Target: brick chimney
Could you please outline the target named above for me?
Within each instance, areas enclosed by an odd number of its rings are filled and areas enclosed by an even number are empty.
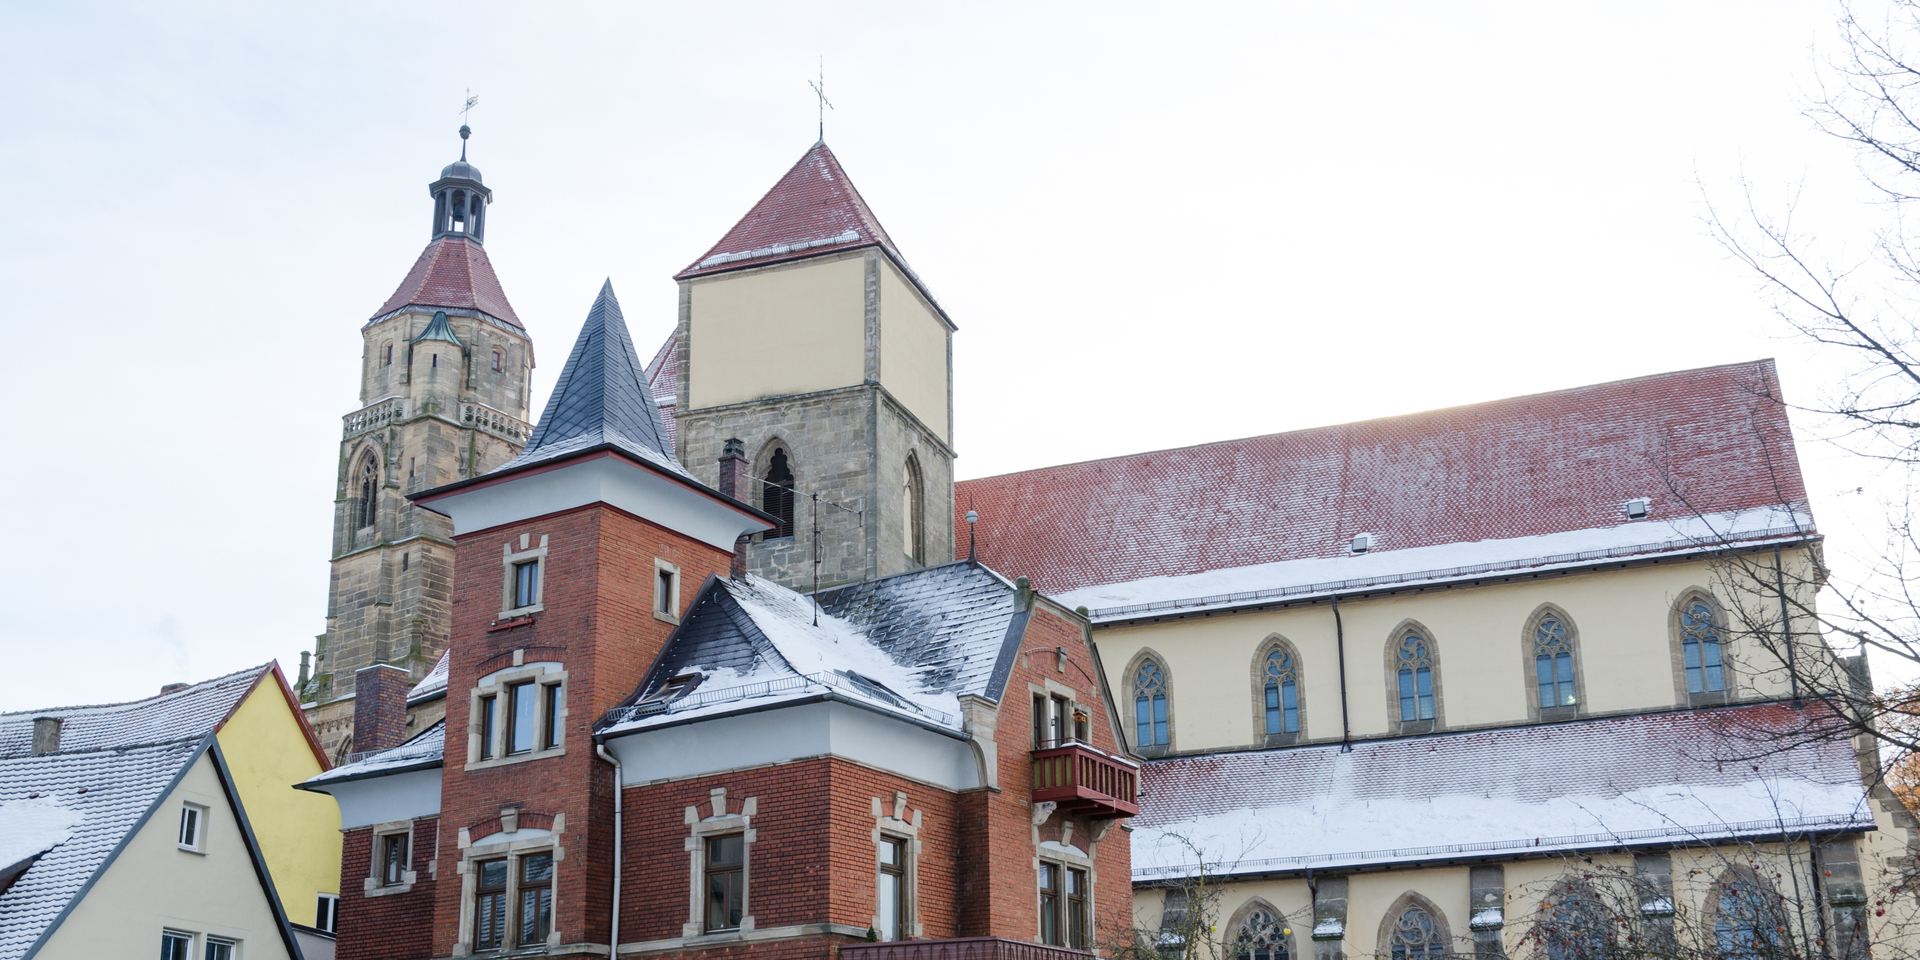
[[[722,455],[719,460],[719,490],[722,494],[737,500],[747,500],[751,481],[748,471],[743,442],[737,438],[730,438],[724,442]],[[735,580],[744,580],[747,574],[746,554],[750,543],[750,537],[744,535],[736,539],[730,565],[729,576]]]
[[[63,720],[55,717],[36,717],[34,723],[30,755],[39,756],[51,754],[59,752]]]
[[[405,740],[406,717],[406,696],[413,683],[408,671],[392,665],[377,664],[355,671],[355,698],[352,740],[352,758],[357,759],[366,754],[397,746]]]

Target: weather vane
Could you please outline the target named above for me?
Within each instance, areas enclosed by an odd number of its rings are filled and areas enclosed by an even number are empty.
[[[471,132],[466,122],[468,113],[479,102],[479,98],[471,93],[471,89],[467,87],[463,108],[460,112],[463,121],[458,133],[462,140],[462,146],[461,161],[465,161],[466,144]]]
[[[824,111],[834,107],[824,94],[824,57],[820,61],[818,82],[809,80],[809,84],[817,95],[818,103],[819,142],[824,143]]]

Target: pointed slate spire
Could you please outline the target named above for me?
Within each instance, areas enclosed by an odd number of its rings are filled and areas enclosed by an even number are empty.
[[[600,291],[531,438],[523,453],[499,469],[504,470],[552,459],[609,443],[639,458],[684,476],[689,476],[676,459],[646,381],[609,278]]]

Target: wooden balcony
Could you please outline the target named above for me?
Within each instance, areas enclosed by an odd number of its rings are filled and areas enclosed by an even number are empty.
[[[925,940],[910,940],[875,943],[855,943],[842,945],[839,949],[839,960],[1089,960],[1094,956],[1090,952],[1063,947],[991,937]]]
[[[1053,801],[1061,811],[1100,819],[1137,816],[1137,765],[1106,754],[1084,743],[1069,742],[1064,745],[1032,751],[1032,800],[1036,803]]]

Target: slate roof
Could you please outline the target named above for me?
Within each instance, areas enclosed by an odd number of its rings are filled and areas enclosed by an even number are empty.
[[[826,144],[816,143],[715,246],[673,278],[678,280],[879,244],[897,253],[895,246]]]
[[[676,420],[678,379],[677,334],[669,335],[646,368],[646,381],[670,445],[677,442],[677,425]]]
[[[1355,533],[1375,534],[1374,552],[1545,535],[1624,524],[1624,502],[1651,497],[1653,522],[1791,504],[1810,533],[1811,518],[1773,363],[1765,360],[1679,372],[1369,421],[1077,463],[959,482],[954,499],[957,529],[968,506],[978,511],[977,556],[996,569],[1027,576],[1044,592],[1057,597],[1077,588],[1293,560],[1347,557]]]
[[[1015,587],[979,564],[961,561],[822,592],[819,623],[815,626],[811,598],[760,578],[709,580],[651,672],[628,702],[601,720],[603,732],[622,732],[762,707],[775,702],[831,696],[959,732],[958,695],[973,694],[998,700],[1027,616],[1017,610]],[[699,686],[667,704],[642,703],[675,677],[701,674]]]
[[[334,768],[296,785],[299,789],[322,790],[329,784],[440,766],[444,753],[445,723],[443,719],[415,737],[395,747],[367,755],[358,760]]]
[[[24,757],[31,752],[33,719],[48,716],[62,719],[61,752],[113,749],[185,739],[197,740],[215,731],[271,668],[271,662],[195,684],[174,692],[127,703],[47,708],[0,713],[0,758]]]
[[[691,478],[675,457],[671,440],[661,423],[610,279],[597,296],[546,407],[526,447],[518,456],[493,472],[498,473],[566,456],[608,443],[644,461],[672,473]]]
[[[434,666],[408,693],[407,700],[409,705],[446,695],[450,666],[450,649],[444,650]]]
[[[0,759],[0,812],[27,799],[50,800],[78,815],[67,839],[51,847],[0,896],[0,960],[19,960],[109,859],[127,833],[137,826],[206,745],[203,737],[154,745]]]
[[[472,310],[517,329],[525,330],[507,299],[482,244],[464,236],[447,235],[434,240],[424,250],[392,296],[372,315],[369,322],[377,321],[408,307],[424,307],[429,309]]]
[[[1136,879],[1180,875],[1191,870],[1193,855],[1175,836],[1190,838],[1225,872],[1241,874],[1423,861],[1479,855],[1533,853],[1815,831],[1875,829],[1852,747],[1844,735],[1806,743],[1808,714],[1780,703],[1740,707],[1672,712],[1355,743],[1349,754],[1332,745],[1173,758],[1147,762],[1141,775],[1141,807],[1132,844]],[[1769,742],[1767,730],[1800,732],[1789,743]]]

